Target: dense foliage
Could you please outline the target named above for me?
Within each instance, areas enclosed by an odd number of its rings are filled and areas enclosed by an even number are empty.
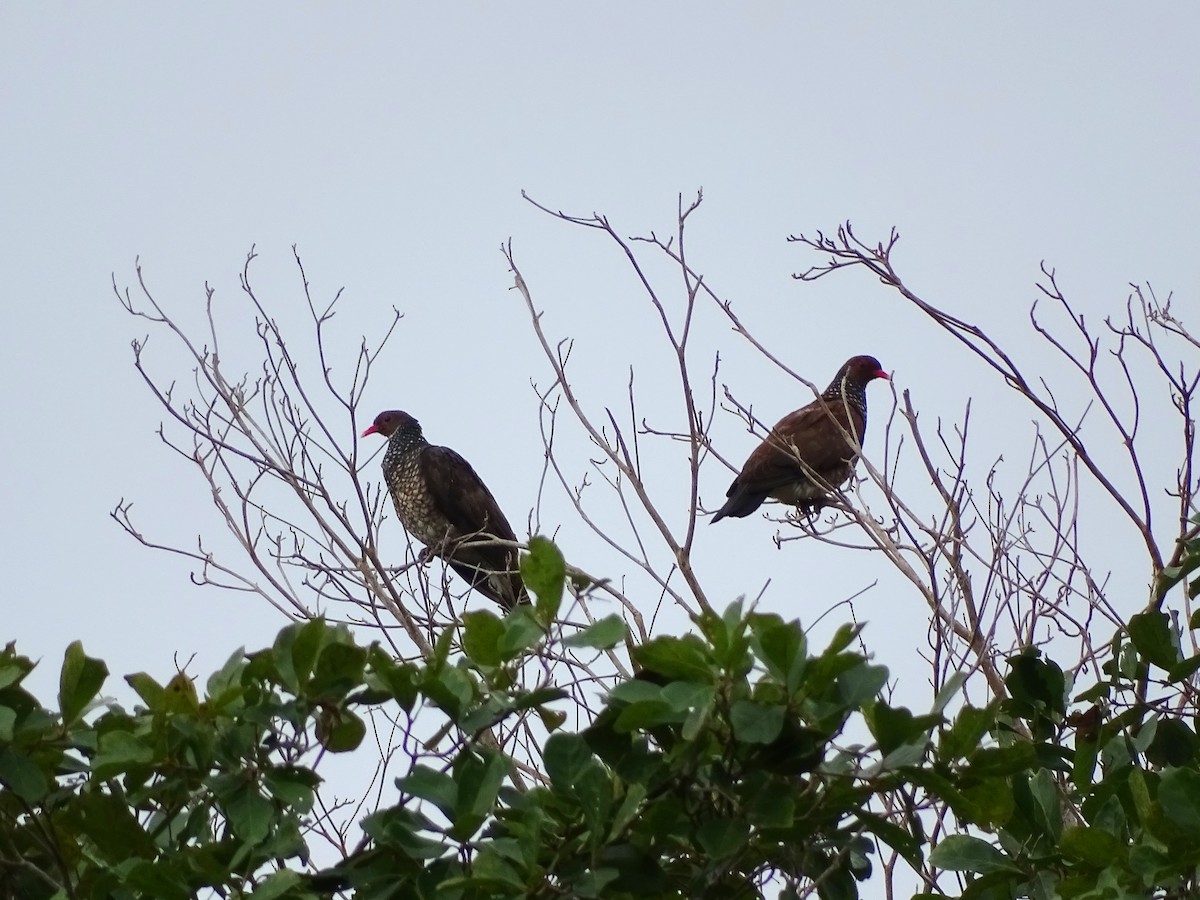
[[[1200,656],[1184,656],[1166,613],[1142,613],[1122,636],[1102,684],[1069,685],[1060,666],[1033,650],[1008,660],[1008,700],[943,716],[951,695],[921,715],[885,702],[886,671],[855,650],[858,630],[844,627],[829,647],[814,653],[798,624],[732,604],[722,615],[701,616],[690,634],[658,637],[632,650],[639,673],[608,692],[601,715],[578,733],[564,728],[555,687],[520,688],[521,661],[546,650],[543,625],[556,615],[565,582],[561,556],[549,541],[536,541],[524,570],[538,602],[501,620],[487,611],[469,614],[460,630],[446,632],[428,662],[408,664],[320,619],[285,627],[271,648],[237,653],[197,691],[182,672],[163,685],[144,672],[126,679],[143,702],[130,712],[112,703],[93,708],[109,671],[75,642],[64,655],[56,710],[47,708],[21,686],[34,665],[10,645],[0,657],[0,889],[11,898],[187,898],[210,888],[224,896],[312,898],[354,888],[356,897],[757,897],[770,890],[851,899],[872,870],[879,844],[964,875],[963,898],[1195,896],[1200,858],[1200,747],[1191,710],[1159,698],[1108,720],[1103,710],[1147,676],[1168,697],[1187,693]],[[416,710],[425,722],[446,720],[468,735],[451,758],[418,764],[396,779],[393,797],[361,822],[366,841],[332,866],[310,866],[309,831],[322,754],[356,752],[372,715],[399,716]],[[532,715],[545,723],[544,771],[531,778],[481,735],[515,717]],[[625,636],[615,616],[580,630],[568,640],[576,648],[612,646]],[[1192,542],[1176,581],[1200,565],[1200,542]],[[864,727],[871,745],[846,744],[846,735]],[[1068,716],[1071,700],[1092,704]]]

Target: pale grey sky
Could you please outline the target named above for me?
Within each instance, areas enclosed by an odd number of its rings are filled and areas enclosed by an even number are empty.
[[[284,622],[264,604],[190,586],[185,564],[136,546],[107,517],[119,497],[130,499],[146,532],[186,542],[220,528],[195,477],[153,434],[163,416],[132,370],[129,341],[145,332],[116,307],[108,282],[132,283],[137,255],[160,300],[186,318],[198,315],[206,279],[233,305],[245,252],[258,246],[258,288],[276,304],[299,299],[289,246],[297,243],[318,296],[346,289],[340,326],[349,337],[381,326],[393,304],[406,316],[367,406],[408,408],[435,442],[455,447],[476,465],[516,524],[534,504],[541,452],[530,380],[548,380],[497,247],[508,236],[553,335],[579,339],[577,370],[593,403],[620,406],[630,363],[649,408],[673,409],[674,394],[654,395],[654,372],[668,357],[630,274],[598,237],[551,220],[521,200],[520,190],[569,213],[606,212],[626,234],[671,230],[678,193],[707,198],[689,234],[691,260],[790,365],[822,386],[849,354],[874,353],[930,417],[958,415],[968,395],[984,421],[1006,408],[999,387],[958,374],[967,359],[877,284],[855,275],[802,286],[790,276],[815,260],[784,238],[851,220],[865,237],[900,228],[902,274],[929,300],[1009,336],[1020,335],[1042,258],[1055,267],[1082,310],[1098,317],[1119,311],[1129,283],[1148,280],[1199,321],[1200,9],[1193,4],[541,4],[5,4],[0,10],[0,226],[9,313],[3,332],[6,615],[0,637],[57,667],[64,645],[78,637],[117,672],[167,672],[173,652],[201,654],[192,671],[209,672],[237,645],[263,645]],[[773,548],[774,525],[752,516],[700,534],[701,567],[718,606],[773,579],[763,605],[803,619],[887,572],[812,542]],[[856,604],[879,660],[900,671],[925,634],[925,609],[892,580]],[[721,377],[770,421],[809,399],[720,328],[702,338],[727,361]],[[566,550],[594,572],[616,563],[584,538],[556,499]],[[740,462],[754,442],[731,416],[716,429],[724,451]],[[890,393],[873,385],[867,451],[878,450]],[[714,508],[729,476],[708,468],[702,496]],[[150,352],[164,372],[180,362],[164,341]]]

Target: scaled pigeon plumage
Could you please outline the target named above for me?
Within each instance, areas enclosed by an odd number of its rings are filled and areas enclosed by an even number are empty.
[[[390,439],[381,466],[399,519],[409,533],[427,546],[429,552],[445,557],[452,568],[472,587],[507,610],[529,600],[518,570],[518,554],[515,547],[498,545],[497,540],[516,543],[515,533],[486,486],[465,458],[449,448],[432,445],[425,439],[418,421],[406,412],[396,410],[381,412],[362,435],[380,434]]]
[[[870,356],[854,356],[843,365],[829,386],[819,398],[782,418],[749,457],[727,492],[727,500],[710,521],[714,523],[725,517],[743,517],[753,513],[768,497],[798,507],[802,512],[813,513],[823,506],[829,492],[850,478],[866,426],[866,385],[875,378],[889,379],[878,360]]]

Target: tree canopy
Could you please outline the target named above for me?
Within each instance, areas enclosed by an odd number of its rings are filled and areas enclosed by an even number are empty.
[[[863,452],[856,478],[815,517],[772,506],[778,546],[804,540],[886,560],[898,577],[885,589],[918,597],[930,616],[929,645],[920,649],[932,701],[923,709],[897,701],[896,674],[875,660],[871,629],[849,622],[816,647],[809,627],[751,599],[713,603],[694,551],[696,527],[707,513],[700,474],[731,463],[714,439],[714,420],[732,416],[761,437],[765,425],[697,344],[714,321],[799,383],[774,341],[758,338],[683,251],[699,199],[680,206],[672,237],[623,238],[605,217],[546,213],[608,241],[639,283],[675,377],[619,398],[589,405],[570,365],[572,342],[552,337],[510,245],[502,248],[549,377],[533,389],[545,452],[544,489],[559,490],[578,521],[612,552],[602,564],[541,533],[539,508],[521,545],[521,575],[535,601],[503,615],[472,601],[444,563],[409,547],[401,565],[378,550],[387,497],[356,440],[365,385],[397,326],[334,366],[333,303],[316,302],[300,265],[308,327],[293,334],[254,291],[250,257],[241,282],[255,350],[242,371],[216,352],[228,328],[209,290],[206,334],[190,334],[138,275],[138,293],[113,286],[124,308],[165,335],[196,374],[189,393],[150,366],[145,342],[134,343],[135,363],[165,411],[164,438],[211,489],[216,517],[234,539],[175,548],[140,532],[124,500],[112,515],[139,542],[192,560],[196,582],[266,600],[290,619],[270,648],[233,651],[225,665],[202,681],[190,672],[125,675],[138,701],[128,709],[103,696],[110,668],[75,641],[65,651],[56,699],[35,697],[23,683],[35,665],[10,644],[0,656],[0,895],[24,898],[159,897],[739,897],[1186,898],[1200,893],[1200,745],[1195,718],[1200,540],[1194,409],[1200,342],[1150,289],[1135,288],[1123,311],[1094,328],[1046,269],[1030,331],[1069,373],[1050,378],[986,330],[920,298],[893,267],[898,235],[873,245],[849,227],[792,239],[818,260],[796,277],[805,282],[863,269],[930,324],[926,338],[956,346],[1035,422],[1015,490],[997,476],[999,457],[970,440],[971,408],[956,421],[922,422],[908,389],[899,393],[878,454]],[[1078,521],[1081,503],[1103,509],[1149,588],[1134,604],[1111,595],[1105,576],[1115,562],[1090,555]],[[376,771],[371,790],[353,802],[338,800],[323,767],[343,754]],[[685,448],[683,476],[668,488],[656,447]],[[638,411],[671,389],[676,416],[663,426]],[[683,630],[656,624],[664,605],[687,615]]]

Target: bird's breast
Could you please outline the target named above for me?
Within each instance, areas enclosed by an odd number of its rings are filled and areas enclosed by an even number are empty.
[[[457,532],[437,506],[420,471],[416,457],[414,456],[399,461],[388,474],[388,485],[399,520],[411,536],[432,548],[437,548],[449,537],[457,537]]]

